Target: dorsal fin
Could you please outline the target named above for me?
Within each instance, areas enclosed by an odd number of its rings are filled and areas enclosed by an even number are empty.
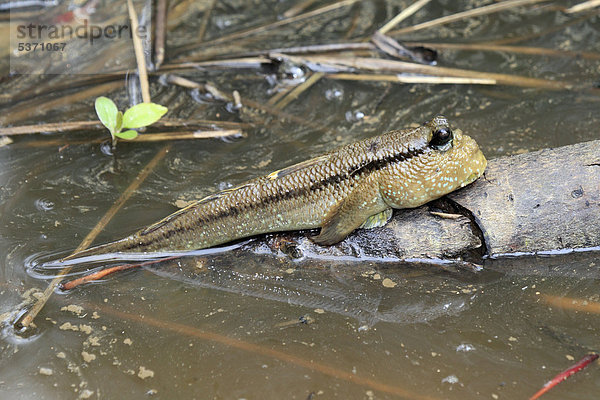
[[[267,175],[268,180],[274,180],[279,179],[283,177],[306,168],[313,166],[326,159],[330,156],[326,154],[321,156],[298,163],[293,165],[273,172]]]
[[[241,189],[247,187],[251,185],[251,183],[247,183],[231,188],[223,190],[219,192],[205,197],[197,201],[192,203],[185,207],[175,212],[153,224],[147,227],[140,232],[140,236],[143,236],[153,232],[186,213],[191,209],[203,204],[213,201],[227,194]]]

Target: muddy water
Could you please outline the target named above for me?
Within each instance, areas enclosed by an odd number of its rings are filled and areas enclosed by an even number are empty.
[[[115,157],[98,141],[98,131],[13,138],[15,143],[0,148],[0,313],[5,317],[0,344],[0,398],[104,398],[301,399],[510,399],[527,398],[555,375],[598,347],[598,253],[484,261],[484,272],[442,271],[431,266],[360,261],[295,260],[240,248],[217,254],[199,255],[127,272],[67,293],[55,293],[35,321],[35,329],[17,333],[9,323],[39,296],[56,270],[40,268],[40,262],[74,250],[138,174],[167,143],[119,143]],[[244,107],[241,112],[226,104],[152,78],[153,101],[169,106],[172,118],[206,118],[250,123],[243,139],[175,141],[142,184],[97,238],[98,243],[122,236],[175,210],[177,201],[189,201],[349,142],[444,114],[476,140],[489,158],[598,138],[598,96],[584,89],[552,91],[504,86],[406,85],[321,79],[282,110],[296,119]],[[360,40],[392,18],[407,2],[365,1],[241,39],[212,44],[211,40],[245,29],[273,22],[296,3],[288,2],[263,3],[219,2],[211,12],[203,44],[197,43],[195,57],[223,57],[259,49]],[[560,26],[581,17],[564,15],[551,3],[458,22],[401,36],[404,40],[459,43],[513,39],[515,45],[599,53],[598,17],[592,15],[568,26]],[[501,52],[440,50],[438,65],[562,80],[590,87],[598,84],[598,61],[569,55],[537,56]],[[72,95],[82,88],[51,90],[73,78],[59,75],[48,79],[23,75],[4,82],[1,119],[17,125],[93,118],[93,97],[62,104],[51,101]],[[237,89],[243,98],[266,104],[273,91],[264,68],[188,70],[180,74],[199,82],[211,81],[226,93]],[[210,2],[172,4],[167,56],[188,57]],[[593,399],[600,388],[596,364],[553,390],[548,399]],[[473,6],[464,2],[433,1],[402,25],[408,26]],[[108,93],[124,108],[131,96],[124,81]],[[574,310],[555,304],[561,301],[586,309]],[[41,95],[31,95],[31,88],[39,86]],[[330,3],[316,2],[308,11]]]

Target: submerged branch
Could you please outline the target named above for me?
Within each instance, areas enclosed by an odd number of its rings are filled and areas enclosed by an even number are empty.
[[[74,252],[78,252],[87,248],[104,228],[113,218],[126,202],[145,180],[156,166],[160,160],[162,160],[169,150],[170,144],[160,150],[152,159],[140,172],[106,213],[80,244]],[[30,310],[23,315],[20,320],[15,323],[16,326],[27,328],[31,325],[38,313],[42,310],[44,306],[63,279],[65,275],[70,272],[71,267],[66,267],[60,271],[58,275],[52,280],[46,289]]]
[[[272,348],[272,346],[265,346],[222,335],[218,333],[171,321],[164,321],[154,318],[153,316],[122,312],[103,305],[95,305],[100,311],[123,320],[128,320],[159,329],[176,333],[194,338],[213,342],[248,353],[270,358],[328,376],[337,380],[345,381],[377,391],[402,398],[417,400],[435,400],[431,397],[420,393],[416,393],[396,385],[383,382],[370,377],[364,377],[358,374],[323,364],[317,361]]]

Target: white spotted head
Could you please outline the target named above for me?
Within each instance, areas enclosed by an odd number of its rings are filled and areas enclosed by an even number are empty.
[[[397,208],[415,207],[443,196],[459,188],[470,184],[483,174],[487,164],[485,157],[474,140],[457,129],[453,130],[445,117],[437,116],[423,126],[412,131],[415,154],[400,167],[385,175],[385,181],[380,184],[382,188],[387,188],[381,192],[387,204]]]

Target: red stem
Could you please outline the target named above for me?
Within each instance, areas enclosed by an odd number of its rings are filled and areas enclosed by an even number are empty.
[[[61,285],[61,290],[70,290],[78,286],[88,282],[98,280],[104,278],[104,277],[113,273],[135,268],[141,267],[154,264],[161,262],[176,259],[181,257],[179,256],[170,256],[172,257],[163,258],[158,260],[154,260],[136,264],[124,264],[100,270],[62,284]]]
[[[529,400],[535,400],[563,381],[570,377],[584,368],[594,361],[599,358],[599,355],[595,353],[591,353],[582,358],[581,360],[571,367],[563,371],[557,375],[551,380],[546,383],[542,388],[532,396]]]

